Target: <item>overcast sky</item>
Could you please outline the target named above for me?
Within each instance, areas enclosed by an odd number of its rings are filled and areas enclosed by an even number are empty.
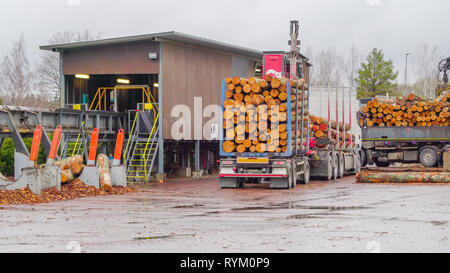
[[[38,61],[39,52],[38,45],[45,45],[49,36],[58,31],[71,30],[78,31],[86,29],[103,32],[105,38],[174,30],[260,50],[288,50],[287,41],[289,37],[289,20],[294,19],[300,20],[300,33],[303,49],[310,45],[314,53],[333,45],[342,53],[349,51],[353,42],[365,56],[374,47],[382,48],[387,58],[392,58],[400,73],[399,80],[404,80],[405,51],[413,51],[418,44],[425,42],[439,47],[441,54],[445,57],[450,56],[450,0],[295,0],[291,1],[275,0],[240,1],[226,0],[153,1],[149,0],[1,0],[0,15],[1,36],[0,47],[0,56],[4,55],[10,48],[13,41],[23,33],[27,43],[27,51],[33,63]]]

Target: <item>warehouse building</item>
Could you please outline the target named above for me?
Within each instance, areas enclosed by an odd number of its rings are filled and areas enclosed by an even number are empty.
[[[157,134],[157,149],[165,153],[156,153],[155,163],[152,170],[160,174],[171,172],[178,164],[185,169],[191,167],[196,170],[210,169],[215,161],[214,157],[218,148],[216,141],[206,140],[203,136],[185,140],[175,140],[171,133],[171,129],[177,118],[172,117],[172,110],[177,105],[187,105],[190,109],[194,121],[194,97],[200,97],[203,108],[212,104],[220,105],[220,93],[221,81],[228,76],[250,77],[261,71],[262,52],[255,50],[176,32],[165,32],[152,34],[64,44],[41,46],[41,50],[50,50],[60,54],[61,83],[61,107],[73,107],[78,109],[125,112],[135,111],[147,102],[157,104],[149,107],[158,119],[159,130]],[[129,115],[130,119],[123,124],[126,133],[130,133],[133,126],[133,117]],[[191,122],[191,132],[195,131]],[[204,123],[209,118],[203,118]]]

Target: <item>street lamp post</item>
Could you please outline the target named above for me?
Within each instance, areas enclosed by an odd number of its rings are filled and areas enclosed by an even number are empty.
[[[405,88],[407,85],[407,67],[408,59],[408,55],[412,55],[410,53],[406,53],[406,57],[405,68]]]

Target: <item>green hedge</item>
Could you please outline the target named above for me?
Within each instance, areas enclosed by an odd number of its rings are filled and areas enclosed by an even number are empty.
[[[15,147],[12,138],[5,138],[2,145],[0,149],[0,171],[3,175],[10,176],[14,176],[14,151]],[[38,164],[42,164],[46,162],[46,156],[41,145],[38,157]],[[24,143],[30,151],[32,143],[32,138],[24,138]]]

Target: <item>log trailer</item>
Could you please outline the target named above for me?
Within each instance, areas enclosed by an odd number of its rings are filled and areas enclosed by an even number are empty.
[[[310,144],[310,148],[311,176],[315,177],[324,178],[328,180],[343,178],[345,174],[349,174],[354,175],[360,171],[360,145],[356,143],[351,134],[347,142],[346,137],[346,131],[352,132],[352,97],[351,92],[348,92],[348,130],[346,130],[345,106],[345,88],[335,87],[327,88],[328,100],[328,111],[327,116],[328,126],[330,127],[332,120],[336,120],[336,124],[344,124],[344,126],[336,126],[336,135],[332,137],[331,130],[328,130],[328,137],[324,138],[318,138],[312,137]],[[335,107],[336,111],[334,115],[331,110],[330,93],[335,88]],[[320,96],[318,92],[311,92],[311,100],[316,96]],[[339,95],[342,99],[342,115],[340,115],[340,108]],[[355,134],[359,134],[358,130],[355,130]],[[318,100],[324,99],[319,97]]]
[[[420,163],[426,167],[442,166],[443,160],[443,154],[446,149],[450,147],[450,126],[412,126],[368,127],[364,126],[362,129],[361,165],[364,167],[368,165],[375,164],[379,167],[389,167],[393,162],[408,163]],[[365,106],[370,99],[360,99],[361,109]]]
[[[243,187],[245,183],[270,183],[270,188],[290,188],[295,187],[297,183],[308,183],[310,176],[309,148],[299,144],[305,141],[309,143],[309,126],[304,126],[305,120],[309,120],[307,111],[304,111],[309,91],[309,84],[303,86],[301,89],[291,86],[290,81],[287,81],[287,136],[287,149],[285,152],[243,153],[234,152],[230,153],[225,152],[223,148],[224,138],[224,129],[220,130],[221,134],[220,139],[219,182],[220,188],[236,188]],[[300,59],[298,35],[298,21],[290,21],[290,32],[291,38],[289,42],[291,49],[289,53],[285,54],[283,53],[265,52],[263,62],[263,75],[270,74],[275,78],[279,78],[283,77],[292,79],[303,78],[302,71],[296,67],[304,61]],[[227,88],[225,81],[223,81],[221,95],[222,99],[221,104],[224,108],[225,93]],[[291,106],[291,95],[297,98],[296,103]],[[298,104],[300,93],[301,95],[302,105],[299,110]]]

